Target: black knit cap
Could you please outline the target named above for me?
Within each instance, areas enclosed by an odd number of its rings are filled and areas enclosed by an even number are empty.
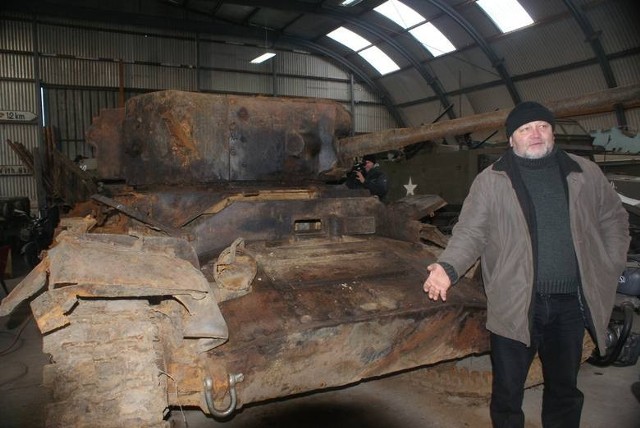
[[[524,124],[534,121],[544,121],[549,123],[553,128],[555,124],[555,119],[553,113],[544,106],[536,102],[526,101],[518,104],[508,115],[506,121],[506,131],[508,139],[512,135],[514,131]]]
[[[376,156],[372,154],[368,154],[363,157],[363,162],[370,161],[374,164],[376,163]]]

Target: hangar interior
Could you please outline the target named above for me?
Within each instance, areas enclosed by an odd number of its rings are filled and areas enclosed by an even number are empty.
[[[342,103],[353,116],[352,132],[356,134],[424,125],[513,107],[522,100],[557,101],[639,83],[640,61],[637,5],[632,0],[521,1],[522,24],[510,16],[502,29],[490,8],[479,1],[361,1],[341,6],[341,0],[283,1],[138,0],[134,2],[60,1],[9,2],[0,9],[2,22],[0,83],[2,90],[2,110],[15,115],[0,121],[1,139],[21,142],[28,150],[45,145],[48,138],[68,159],[93,158],[93,149],[85,142],[88,126],[101,109],[119,106],[133,95],[167,89],[212,93],[324,98]],[[2,196],[27,196],[35,212],[39,204],[34,176],[9,146],[3,144],[0,153],[3,174],[0,186]],[[640,115],[635,102],[573,115],[582,133],[615,128],[635,133],[639,127]],[[500,126],[461,135],[450,134],[444,139],[456,148],[463,137],[474,142],[505,142],[504,131]],[[250,62],[267,51],[277,55],[259,64]]]
[[[640,146],[640,4],[634,0],[116,0],[27,0],[4,2],[0,7],[0,193],[3,206],[2,240],[17,240],[25,225],[36,227],[56,203],[69,208],[101,192],[104,204],[117,208],[105,195],[96,171],[110,166],[97,164],[96,147],[87,141],[102,111],[125,108],[130,100],[161,91],[177,91],[215,96],[328,100],[349,113],[349,127],[340,137],[356,146],[349,164],[363,155],[375,153],[392,180],[389,197],[394,201],[411,196],[437,195],[453,207],[461,204],[475,175],[505,150],[506,138],[503,123],[506,112],[526,99],[550,104],[557,111],[556,139],[567,148],[598,160],[605,171],[633,177],[640,175],[637,158]],[[189,225],[195,217],[171,219],[161,210],[178,203],[168,197],[162,206],[141,205],[128,213],[152,228],[171,232],[177,224]],[[626,408],[637,403],[633,397],[616,403],[627,407],[593,411],[602,415],[617,414],[623,427],[639,414]],[[625,394],[636,367],[612,375],[612,390]],[[621,178],[615,185],[629,190],[629,198],[640,199],[633,179]],[[38,397],[37,405],[44,405],[45,397],[30,377],[23,391]],[[313,232],[321,220],[314,218],[295,224],[305,232]],[[366,232],[369,222],[351,222],[334,226]],[[219,250],[203,240],[196,245],[198,255]],[[20,421],[28,411],[7,402],[17,410],[8,421]],[[397,426],[417,426],[424,414]],[[251,180],[258,166],[242,164]],[[590,413],[592,428],[602,426],[602,419]],[[36,349],[33,367],[46,364]],[[33,424],[43,423],[41,414],[33,414]],[[146,210],[158,216],[153,220],[139,213]],[[453,426],[447,418],[432,426]],[[603,403],[602,397],[593,395],[590,404]],[[411,135],[392,143],[393,135]],[[450,226],[446,215],[441,230]],[[592,379],[603,371],[590,370]],[[173,424],[187,423],[175,416]],[[193,230],[211,230],[207,224]],[[189,426],[198,426],[196,415]]]

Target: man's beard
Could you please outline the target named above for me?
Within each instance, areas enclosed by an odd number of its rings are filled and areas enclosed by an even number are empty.
[[[540,159],[545,157],[549,155],[552,151],[552,147],[549,146],[551,145],[545,144],[544,149],[544,151],[537,151],[531,154],[528,150],[524,152],[523,157],[527,159]]]

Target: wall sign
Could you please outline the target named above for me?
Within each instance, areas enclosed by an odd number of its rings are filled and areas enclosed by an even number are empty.
[[[24,122],[28,122],[33,121],[37,117],[34,113],[30,112],[19,111],[11,110],[0,110],[0,121]]]

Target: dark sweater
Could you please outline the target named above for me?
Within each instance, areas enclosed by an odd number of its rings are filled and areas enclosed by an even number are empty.
[[[576,293],[579,283],[578,267],[571,233],[567,192],[565,178],[561,174],[557,156],[557,149],[549,155],[540,159],[526,159],[514,155],[514,159],[530,200],[534,227],[530,230],[532,240],[536,240],[537,248],[537,257],[535,261],[536,275],[535,289],[538,293],[547,294]]]

